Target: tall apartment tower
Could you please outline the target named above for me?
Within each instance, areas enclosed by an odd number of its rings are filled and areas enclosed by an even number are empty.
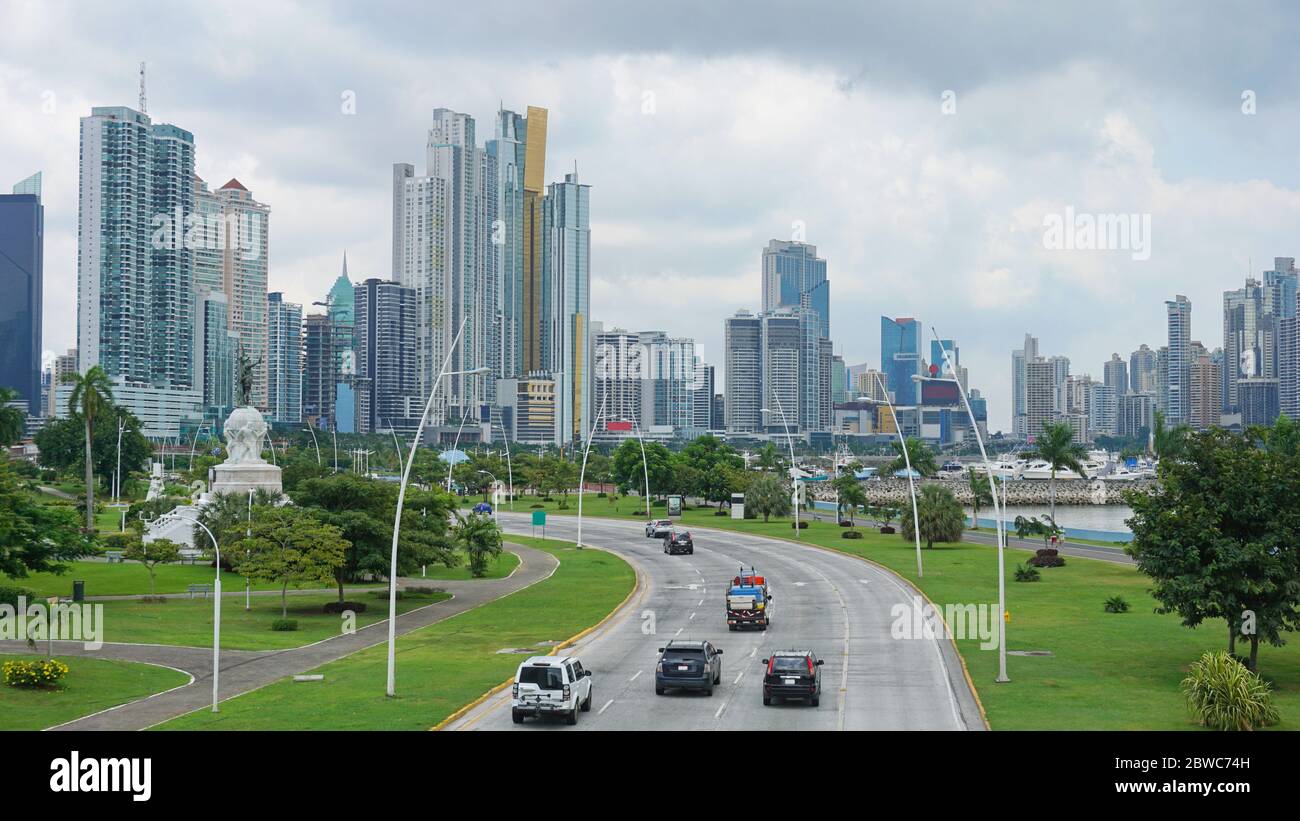
[[[1122,396],[1129,391],[1129,381],[1127,363],[1117,353],[1113,353],[1111,357],[1104,365],[1103,383],[1111,387],[1117,397]]]
[[[146,387],[172,391],[193,390],[194,259],[184,240],[185,223],[194,213],[194,135],[176,126],[154,123],[148,115],[126,107],[96,107],[80,121],[80,153],[78,239],[78,347],[82,373],[99,364],[112,377]]]
[[[542,337],[541,342],[543,369],[557,377],[557,410],[561,427],[561,444],[586,438],[591,428],[593,409],[590,399],[590,221],[590,186],[579,182],[578,173],[565,174],[564,182],[550,184],[544,204],[545,248]]]
[[[302,328],[302,305],[284,301],[282,292],[272,292],[267,295],[267,321],[266,336],[267,344],[265,366],[267,395],[266,409],[271,422],[300,423],[302,416],[302,385],[303,363]]]
[[[1168,357],[1165,383],[1167,387],[1166,412],[1170,425],[1190,422],[1191,311],[1191,301],[1184,295],[1177,295],[1174,300],[1167,301]]]
[[[1201,430],[1219,425],[1222,409],[1222,392],[1223,380],[1220,363],[1199,343],[1193,343],[1193,359],[1190,366],[1189,383],[1189,411],[1187,423],[1196,429]]]
[[[371,278],[355,286],[355,332],[357,379],[357,430],[362,434],[390,428],[410,435],[419,424],[426,396],[422,395],[417,376],[416,325],[418,315],[416,290],[393,282]]]
[[[44,211],[41,201],[41,175],[38,173],[14,186],[12,195],[0,195],[0,290],[5,296],[0,306],[0,386],[12,388],[27,403],[28,413],[33,416],[43,416],[41,379]]]
[[[1154,395],[1157,391],[1157,355],[1145,344],[1141,344],[1139,348],[1131,353],[1129,363],[1129,391],[1135,393],[1149,393]]]
[[[243,184],[233,178],[214,193],[221,204],[225,236],[221,246],[223,285],[230,304],[229,328],[239,337],[239,343],[251,362],[263,364],[255,368],[251,402],[263,410],[272,410],[268,391],[270,354],[268,346],[268,237],[270,208],[257,201]]]
[[[762,311],[769,314],[779,308],[811,308],[816,314],[816,327],[819,338],[829,338],[829,285],[826,261],[818,257],[815,246],[799,242],[788,242],[773,239],[762,252],[761,266],[762,274]]]
[[[923,376],[922,337],[922,327],[919,321],[910,317],[892,319],[883,315],[880,319],[881,357],[881,371],[885,376],[886,386],[893,396],[894,403],[903,406],[916,406],[920,404],[920,383],[913,380],[913,376]]]
[[[752,433],[761,430],[763,420],[760,411],[765,406],[762,391],[762,320],[748,311],[741,310],[725,320],[725,363],[724,368],[726,389],[724,399],[724,420],[727,433]]]
[[[1056,409],[1058,393],[1056,381],[1056,368],[1051,361],[1039,357],[1025,363],[1025,435],[1031,439],[1041,435],[1045,424],[1055,420],[1057,413]]]
[[[1224,356],[1223,411],[1234,414],[1239,408],[1237,384],[1243,378],[1261,377],[1266,375],[1263,368],[1264,353],[1270,346],[1267,340],[1268,330],[1265,326],[1264,291],[1258,280],[1247,278],[1243,287],[1223,293],[1223,342]]]
[[[1038,339],[1027,333],[1021,348],[1012,351],[1012,426],[1014,434],[1020,438],[1028,435],[1026,392],[1027,387],[1026,376],[1027,364],[1039,358]]]

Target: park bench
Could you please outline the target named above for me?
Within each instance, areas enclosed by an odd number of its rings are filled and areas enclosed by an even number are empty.
[[[200,592],[204,594],[204,598],[207,598],[208,594],[212,592],[212,584],[190,584],[188,587],[188,592],[191,599],[193,599],[195,594]]]
[[[123,563],[122,555],[122,551],[107,551],[105,555],[107,563],[111,564],[114,563]]]

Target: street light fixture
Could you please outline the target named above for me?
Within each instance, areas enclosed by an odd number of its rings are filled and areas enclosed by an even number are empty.
[[[592,428],[586,437],[582,466],[580,473],[578,492],[577,534],[576,547],[582,550],[582,515],[585,481],[585,470],[592,439],[595,431],[598,427],[603,416],[606,397],[602,397],[602,401]]]
[[[1002,517],[995,480],[982,437],[972,411],[966,391],[957,377],[957,370],[947,346],[939,338],[936,330],[932,325],[932,332],[942,351],[947,369],[952,375],[951,380],[941,380],[955,383],[960,394],[972,428],[975,434],[989,482],[990,489],[997,518],[1001,523]],[[998,612],[997,616],[999,631],[999,671],[996,681],[1002,683],[1010,681],[1007,671],[1006,656],[1005,599],[1005,561],[1004,557],[1005,539],[1004,529],[1000,526],[997,530],[998,554]]]
[[[461,413],[461,417],[456,436],[453,443],[452,452],[457,450],[460,436],[464,426],[466,414],[462,403]],[[452,471],[454,464],[449,456],[448,463],[448,470],[446,484],[446,490],[449,494],[451,490]],[[462,372],[465,375],[479,375],[491,371],[486,367],[482,367]]]
[[[389,583],[390,588],[388,626],[387,675],[386,694],[391,697],[395,695],[395,643],[397,552],[400,530],[400,524],[405,494],[415,453],[439,386],[443,377],[449,375],[446,370],[463,333],[465,323],[463,319],[430,392],[414,435],[410,450],[403,469],[395,511],[391,551]],[[478,368],[475,372],[486,372],[488,368]]]
[[[318,466],[320,466],[322,462],[319,447],[314,432],[314,428],[309,422],[304,431],[310,433],[315,449]]]
[[[499,481],[493,473],[489,471],[480,469],[477,473],[490,476],[493,480],[494,486],[499,484]],[[495,504],[492,507],[493,520],[498,521],[498,509],[499,505]]]
[[[220,651],[220,619],[221,613],[220,604],[222,595],[221,588],[221,558],[219,546],[216,538],[212,531],[197,518],[190,518],[177,513],[170,513],[158,518],[162,519],[173,518],[189,522],[201,528],[208,536],[212,543],[216,557],[216,571],[213,590],[213,630],[212,713],[219,713],[218,700]]]
[[[791,465],[790,470],[790,477],[792,481],[792,496],[795,518],[794,527],[796,540],[800,537],[799,491],[797,484],[795,458],[792,439],[786,416],[778,394],[774,390],[773,395],[777,399],[778,410],[782,419],[790,452]],[[770,414],[770,409],[761,407],[760,412]]]
[[[892,404],[888,390],[878,372],[875,376],[879,387],[887,402],[899,440],[900,446],[904,459],[913,511],[914,529],[918,575],[918,579],[923,577],[922,557],[920,543],[918,502],[915,490],[914,473],[910,461],[910,456],[896,409]]]
[[[650,485],[648,475],[648,462],[643,438],[639,426],[639,422],[636,416],[633,416],[634,430],[638,439],[643,458],[643,469],[645,481],[645,497],[646,515],[647,519],[651,519]]]

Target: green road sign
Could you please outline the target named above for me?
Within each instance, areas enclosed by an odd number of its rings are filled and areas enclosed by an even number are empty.
[[[543,510],[534,510],[532,513],[532,526],[545,526],[546,522],[546,512]]]

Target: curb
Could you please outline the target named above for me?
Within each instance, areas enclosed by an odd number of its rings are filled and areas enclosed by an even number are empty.
[[[618,614],[638,592],[644,589],[643,575],[639,567],[605,548],[587,544],[582,548],[599,550],[613,555],[629,564],[634,571],[635,584],[622,601],[599,621],[551,648],[547,655],[555,655],[559,650],[566,649],[601,627]],[[429,730],[434,732],[441,731],[513,684],[514,679],[511,677],[455,711]]]

